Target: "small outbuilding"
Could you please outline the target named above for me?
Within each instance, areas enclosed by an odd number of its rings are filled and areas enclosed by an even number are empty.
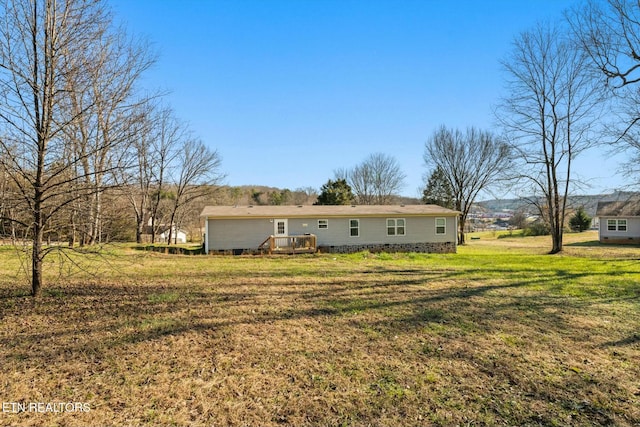
[[[360,205],[344,206],[315,205],[311,206],[206,206],[200,214],[205,223],[205,252],[210,253],[232,253],[237,254],[266,252],[273,253],[323,252],[338,253],[350,253],[365,250],[395,252],[455,253],[457,249],[457,233],[459,212],[434,205]]]
[[[172,226],[170,231],[168,227],[163,229],[159,235],[159,239],[161,243],[169,243],[168,241],[169,235],[171,230],[171,243],[178,244],[182,244],[187,243],[187,232],[174,226]]]
[[[597,208],[596,215],[599,219],[599,240],[601,243],[624,244],[636,244],[640,243],[640,199],[632,199],[634,200],[599,202]]]

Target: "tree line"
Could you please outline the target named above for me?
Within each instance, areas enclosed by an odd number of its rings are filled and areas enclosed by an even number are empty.
[[[159,94],[149,94],[140,87],[140,78],[156,60],[148,45],[115,25],[112,16],[103,2],[80,0],[1,0],[0,5],[0,139],[0,215],[2,227],[13,237],[30,240],[28,247],[32,295],[38,295],[42,286],[43,262],[48,253],[63,250],[59,245],[45,245],[45,237],[55,233],[56,240],[68,240],[69,246],[97,244],[104,235],[105,205],[125,193],[136,211],[138,226],[145,221],[144,212],[151,212],[151,221],[157,220],[161,207],[167,210],[170,222],[183,214],[186,206],[204,195],[208,188],[219,179],[220,156],[191,133],[160,100]]]

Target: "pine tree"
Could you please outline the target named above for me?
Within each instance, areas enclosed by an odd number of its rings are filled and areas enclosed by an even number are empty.
[[[422,201],[426,204],[433,204],[450,209],[454,209],[454,198],[452,188],[442,168],[438,166],[432,173],[428,179],[426,187],[423,192]]]
[[[315,205],[347,205],[353,203],[354,197],[351,188],[347,183],[345,179],[339,179],[335,181],[330,180],[322,186],[320,194]]]
[[[570,227],[573,231],[577,231],[582,232],[589,229],[591,224],[591,218],[586,213],[583,206],[581,206],[570,219],[569,222]]]

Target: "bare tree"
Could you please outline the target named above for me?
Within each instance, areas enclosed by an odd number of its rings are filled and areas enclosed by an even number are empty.
[[[2,157],[12,156],[12,153],[4,152],[0,144],[0,238],[4,239],[8,237],[14,242],[16,238],[16,225],[20,222],[24,223],[26,221],[16,221],[16,215],[17,201],[15,184],[10,181],[8,172],[5,166],[6,160]]]
[[[150,201],[153,182],[153,175],[152,168],[155,158],[152,141],[153,117],[153,107],[148,104],[140,107],[144,110],[139,115],[140,119],[131,125],[132,142],[129,146],[131,159],[128,163],[133,166],[122,169],[120,179],[122,192],[133,209],[136,227],[135,232],[135,239],[138,244],[142,243],[142,237],[145,231],[144,227],[150,210]]]
[[[599,77],[605,79],[604,86],[609,89],[614,98],[610,112],[615,118],[607,125],[608,137],[616,148],[631,151],[630,160],[624,167],[624,171],[627,176],[640,176],[640,126],[640,93],[637,86],[640,82],[640,2],[627,0],[609,0],[597,2],[590,0],[568,11],[566,16],[579,47],[591,60],[599,72]]]
[[[318,192],[316,188],[310,187],[305,187],[303,188],[297,188],[293,193],[293,199],[292,201],[294,205],[307,205],[312,204],[316,201],[318,197]]]
[[[60,248],[43,246],[46,228],[55,223],[55,219],[82,197],[87,199],[101,190],[93,186],[85,185],[88,178],[95,183],[95,177],[114,165],[110,161],[107,166],[96,164],[89,170],[83,170],[82,161],[97,157],[104,141],[80,154],[70,148],[67,131],[100,103],[94,98],[75,109],[70,108],[73,98],[78,99],[89,91],[91,84],[102,82],[106,87],[113,88],[110,82],[122,71],[120,67],[102,67],[96,57],[96,47],[105,45],[113,35],[110,18],[100,1],[66,0],[0,0],[1,25],[0,30],[0,151],[13,155],[0,157],[9,180],[14,185],[19,201],[31,217],[28,221],[12,218],[26,228],[32,241],[30,262],[31,290],[33,296],[39,295],[43,281],[43,261],[47,254]],[[121,57],[101,56],[102,50],[98,49],[99,60],[127,62]],[[90,78],[98,69],[105,72],[98,81]],[[102,132],[112,129],[108,123],[103,123]]]
[[[515,39],[513,51],[502,64],[508,76],[507,85],[508,92],[502,103],[498,117],[508,136],[511,145],[519,161],[517,178],[528,194],[534,193],[530,199],[538,208],[540,214],[549,225],[552,239],[551,254],[562,251],[564,225],[568,195],[571,189],[573,162],[578,155],[594,144],[593,127],[598,118],[599,89],[588,72],[588,57],[579,50],[559,27],[540,24],[530,31],[524,32]]]
[[[373,186],[373,172],[370,166],[364,162],[358,165],[357,165],[347,172],[347,182],[352,189],[356,198],[358,204],[365,205],[373,205],[375,197]]]
[[[394,195],[402,189],[406,176],[402,171],[396,159],[391,156],[381,153],[374,153],[369,156],[361,163],[349,170],[341,169],[334,171],[337,180],[346,179],[356,197],[358,203],[364,205],[382,205],[391,203]]]
[[[217,151],[211,151],[201,141],[191,138],[187,138],[183,142],[178,156],[173,179],[174,192],[172,196],[172,204],[170,216],[167,243],[171,243],[174,225],[177,229],[180,222],[176,220],[182,217],[183,211],[193,203],[205,197],[212,192],[213,186],[219,183],[224,175],[220,172],[221,158]]]
[[[17,184],[13,179],[24,180],[21,176],[11,173],[9,166],[12,164],[11,159],[16,159],[16,152],[6,145],[0,136],[0,174],[1,180],[0,187],[0,219],[1,227],[0,231],[5,237],[9,237],[11,242],[15,244],[20,237],[26,236],[30,220],[28,212],[29,208],[20,190],[22,186]]]
[[[590,0],[567,12],[568,21],[580,47],[590,58],[607,79],[612,87],[620,88],[630,85],[634,85],[640,82],[640,5],[637,1],[625,0],[609,0],[597,2]]]
[[[465,244],[465,238],[464,232],[467,217],[473,203],[480,192],[495,184],[497,180],[508,172],[511,162],[511,157],[508,145],[487,131],[482,131],[472,127],[467,129],[465,133],[441,126],[432,136],[425,145],[424,161],[427,166],[442,170],[448,182],[453,194],[455,209],[461,212],[460,216],[458,234],[458,244]]]
[[[92,54],[93,62],[87,73],[76,75],[69,82],[69,103],[70,115],[76,119],[63,129],[74,152],[69,155],[78,160],[76,174],[84,177],[83,185],[90,190],[90,195],[79,202],[80,214],[84,217],[81,244],[94,244],[101,239],[102,192],[106,189],[117,185],[117,180],[111,179],[113,173],[129,167],[126,155],[129,146],[139,135],[133,132],[140,127],[136,124],[143,119],[144,109],[139,107],[146,104],[149,100],[135,98],[135,83],[154,61],[154,57],[149,54],[148,46],[134,41],[127,37],[125,31],[121,30],[107,38],[100,38],[93,43]],[[87,87],[84,91],[77,90],[78,87]]]
[[[155,242],[156,234],[160,225],[164,223],[163,212],[162,208],[164,203],[170,196],[171,175],[176,161],[180,162],[181,147],[189,137],[186,124],[178,119],[170,108],[164,107],[159,110],[155,119],[151,145],[150,169],[152,176],[152,193],[149,199],[149,207],[151,238],[151,243]],[[170,206],[168,215],[172,215]]]

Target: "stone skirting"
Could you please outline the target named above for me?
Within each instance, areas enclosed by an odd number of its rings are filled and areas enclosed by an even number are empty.
[[[228,249],[226,250],[210,250],[208,254],[215,255],[258,255],[264,252],[257,249]]]
[[[417,243],[373,244],[351,245],[327,246],[319,246],[317,251],[324,253],[353,253],[363,251],[368,251],[373,253],[380,252],[406,252],[429,253],[456,253],[457,249],[455,242],[428,242],[423,243]]]
[[[327,246],[318,246],[318,252],[323,253],[354,253],[362,251],[368,251],[373,253],[382,252],[405,252],[428,253],[457,253],[457,247],[455,242],[441,242],[437,243],[430,243],[376,244],[347,245]],[[253,255],[264,254],[264,251],[256,249],[234,249],[230,250],[210,250],[208,254],[227,255]]]
[[[600,243],[609,244],[626,244],[635,245],[640,244],[640,238],[638,237],[629,237],[625,238],[619,237],[613,237],[605,236],[600,238]]]

